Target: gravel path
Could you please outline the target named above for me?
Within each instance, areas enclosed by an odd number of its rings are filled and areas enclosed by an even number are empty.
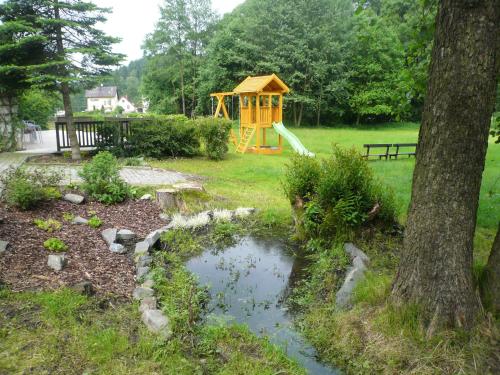
[[[123,167],[120,171],[121,177],[128,183],[132,185],[170,185],[188,180],[189,176],[183,174],[178,172],[146,167]],[[71,183],[79,183],[82,181],[77,172],[82,168],[79,166],[52,165],[48,166],[32,165],[28,165],[28,169],[32,170],[37,169],[45,169],[59,171],[64,175],[61,185],[67,185]]]

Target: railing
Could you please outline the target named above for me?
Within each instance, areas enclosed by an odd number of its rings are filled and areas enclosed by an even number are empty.
[[[74,118],[73,123],[76,129],[77,136],[80,147],[95,147],[98,145],[112,146],[125,145],[127,138],[130,134],[130,126],[131,120],[127,118],[121,118],[101,120],[90,119]],[[70,144],[69,135],[67,129],[67,123],[65,118],[57,118],[55,124],[57,147],[58,151],[71,148]]]

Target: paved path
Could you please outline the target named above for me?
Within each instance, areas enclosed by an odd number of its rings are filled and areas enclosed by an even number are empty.
[[[170,185],[188,180],[189,176],[183,174],[178,172],[152,168],[148,167],[123,167],[120,172],[120,176],[128,183],[132,185]],[[79,166],[52,165],[49,166],[36,165],[29,165],[28,169],[32,170],[37,169],[45,169],[54,171],[58,171],[63,174],[63,180],[61,181],[61,185],[67,185],[71,183],[78,183],[82,182],[81,178],[78,175],[78,171],[82,168]]]
[[[28,155],[21,154],[8,152],[2,152],[0,155],[0,176],[3,176],[9,168],[18,168],[27,159]],[[1,196],[3,189],[1,182],[0,185],[0,196]]]

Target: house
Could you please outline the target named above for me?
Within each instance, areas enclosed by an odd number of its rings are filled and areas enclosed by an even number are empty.
[[[117,86],[100,86],[93,89],[85,91],[85,95],[87,102],[87,111],[103,110],[106,112],[110,112],[114,110],[117,106],[119,101],[118,97]]]
[[[127,96],[122,96],[118,101],[117,105],[123,108],[123,113],[126,113],[137,112],[137,110],[135,106],[128,100]]]

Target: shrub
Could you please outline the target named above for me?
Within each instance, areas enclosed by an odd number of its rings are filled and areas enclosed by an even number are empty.
[[[45,220],[41,219],[36,219],[35,218],[34,223],[38,228],[48,232],[50,233],[61,229],[62,225],[60,222],[54,219],[49,219]]]
[[[44,247],[48,250],[54,252],[62,252],[67,251],[68,247],[63,241],[58,238],[54,237],[47,239],[43,244]]]
[[[99,228],[102,224],[102,220],[95,215],[89,219],[87,224],[91,227],[94,228]]]
[[[298,196],[304,201],[303,210],[296,210],[300,218],[299,222],[305,232],[306,237],[315,237],[330,238],[338,234],[344,234],[359,227],[368,221],[375,218],[386,222],[394,222],[395,211],[392,195],[375,180],[367,163],[356,150],[335,147],[331,158],[319,162],[311,158],[296,155],[286,167],[285,178],[283,184],[285,193],[292,204]]]
[[[228,147],[229,133],[231,129],[232,123],[231,121],[224,119],[218,119],[206,117],[204,117],[193,120],[199,131],[200,137],[204,145],[206,155],[209,159],[218,160],[222,160],[228,151]]]
[[[5,201],[9,205],[18,207],[23,210],[27,210],[36,206],[39,202],[61,196],[56,194],[57,189],[56,187],[61,179],[61,175],[56,172],[51,172],[42,170],[28,171],[22,168],[16,169],[9,169],[0,179],[5,188]]]
[[[165,119],[155,119],[149,120],[138,120],[131,123],[131,134],[128,140],[128,153],[136,156],[141,155],[155,158],[184,156],[189,157],[198,154],[200,145],[196,128],[194,124],[169,118]]]
[[[90,162],[85,165],[79,174],[83,178],[84,182],[82,186],[83,190],[91,197],[105,204],[110,204],[120,202],[126,199],[130,194],[129,186],[123,181],[119,175],[119,167],[116,159],[109,151],[104,151],[98,153]]]
[[[196,254],[202,250],[202,248],[200,244],[189,230],[179,229],[174,229],[163,233],[161,237],[161,241],[164,246],[170,251],[177,253],[182,256],[188,256],[194,254]]]

